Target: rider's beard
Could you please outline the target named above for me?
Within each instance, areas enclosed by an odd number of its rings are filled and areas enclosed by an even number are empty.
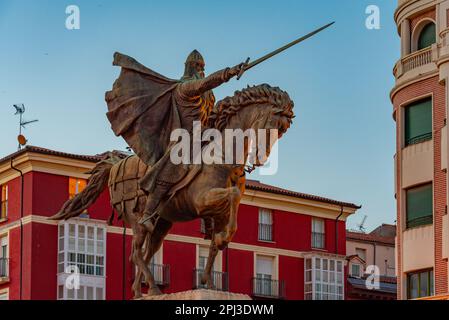
[[[197,79],[202,79],[206,76],[205,75],[203,71],[197,72],[198,71],[194,72],[194,78]]]

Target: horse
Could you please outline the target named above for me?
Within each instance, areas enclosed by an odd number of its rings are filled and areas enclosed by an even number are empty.
[[[108,185],[111,198],[111,205],[127,225],[131,226],[133,232],[132,251],[130,259],[138,268],[132,287],[136,299],[141,297],[141,277],[143,273],[148,289],[148,295],[157,295],[161,293],[148,266],[151,259],[157,251],[174,223],[203,218],[206,225],[206,239],[210,239],[209,256],[200,282],[208,288],[213,288],[212,277],[212,268],[218,251],[226,248],[237,230],[237,214],[240,201],[245,189],[246,172],[249,172],[247,164],[251,142],[248,136],[244,136],[243,156],[233,155],[230,162],[207,164],[192,164],[190,171],[196,174],[189,174],[177,184],[176,192],[172,192],[170,198],[163,200],[159,206],[160,214],[151,232],[138,222],[143,213],[147,196],[140,188],[138,182],[151,168],[144,163],[135,155],[124,158],[112,153],[94,167],[85,190],[66,202],[58,213],[50,218],[54,220],[67,219],[78,216],[92,204]],[[256,157],[251,170],[265,163],[275,142],[286,132],[292,123],[294,103],[286,92],[276,87],[263,84],[244,89],[218,102],[209,118],[209,125],[222,133],[223,145],[230,145],[234,151],[236,147],[235,137],[226,134],[226,130],[245,130],[252,129],[256,136],[257,141],[264,141],[262,135],[275,131],[274,139],[265,139],[264,157]],[[253,151],[258,152],[261,146],[253,146]]]

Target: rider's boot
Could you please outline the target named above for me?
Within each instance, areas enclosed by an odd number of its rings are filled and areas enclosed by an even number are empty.
[[[156,210],[161,200],[171,188],[171,185],[166,184],[162,184],[156,183],[154,191],[148,195],[148,196],[143,215],[138,222],[140,224],[146,227],[149,232],[153,232],[158,216],[158,212]]]

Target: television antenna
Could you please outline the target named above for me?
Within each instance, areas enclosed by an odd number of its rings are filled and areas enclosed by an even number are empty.
[[[16,110],[15,115],[19,115],[20,118],[19,123],[19,134],[17,138],[19,143],[18,148],[18,150],[21,150],[22,146],[26,145],[27,141],[27,140],[23,134],[22,136],[22,128],[26,129],[25,128],[25,126],[32,123],[38,122],[38,120],[25,121],[23,118],[23,114],[25,113],[25,108],[24,104],[14,104],[13,106]]]
[[[366,231],[365,227],[364,226],[365,223],[367,219],[367,215],[364,215],[363,219],[362,219],[361,223],[357,224],[357,226],[360,232],[365,233]]]

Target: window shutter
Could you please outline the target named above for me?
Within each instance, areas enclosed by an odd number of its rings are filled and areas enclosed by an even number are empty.
[[[407,145],[415,143],[426,140],[432,137],[432,99],[425,99],[409,106],[405,108],[405,144]]]
[[[257,256],[257,259],[256,274],[271,275],[272,277],[273,273],[273,258],[269,257]]]
[[[407,226],[411,227],[419,225],[431,223],[433,214],[433,191],[432,184],[428,184],[423,186],[418,187],[407,190],[406,204],[407,222]]]

